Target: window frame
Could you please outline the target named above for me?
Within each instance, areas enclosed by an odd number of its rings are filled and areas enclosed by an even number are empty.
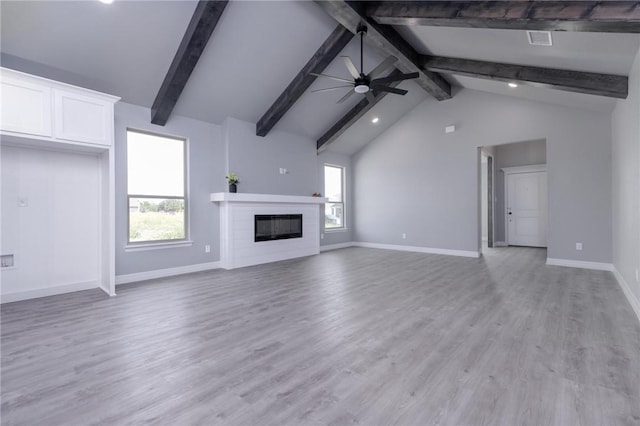
[[[126,165],[126,212],[127,221],[126,228],[126,248],[142,249],[144,247],[157,248],[161,246],[173,247],[178,246],[191,245],[190,237],[189,202],[189,182],[188,139],[185,137],[155,132],[136,128],[126,127],[126,147],[125,151]],[[129,132],[142,134],[181,141],[183,144],[182,148],[183,156],[183,196],[148,195],[140,194],[129,194],[129,177],[128,173],[129,163],[128,153],[129,141]],[[184,237],[179,239],[150,240],[140,241],[130,241],[130,202],[131,198],[164,199],[174,199],[183,200],[184,206]]]
[[[341,202],[336,202],[328,201],[324,204],[341,204],[343,217],[342,218],[342,225],[338,227],[334,227],[326,228],[326,212],[322,212],[325,217],[323,221],[323,226],[324,232],[338,232],[347,230],[347,222],[346,199],[346,166],[328,163],[324,163],[323,168],[323,191],[325,192],[325,196],[329,196],[326,193],[326,168],[329,167],[340,169],[341,173]]]

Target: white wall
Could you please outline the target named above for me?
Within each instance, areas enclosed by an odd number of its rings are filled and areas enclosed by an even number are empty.
[[[612,116],[613,186],[613,263],[623,280],[623,286],[627,286],[627,293],[635,305],[636,312],[640,317],[640,284],[637,278],[637,272],[640,267],[640,83],[640,51],[636,58],[629,76],[629,95],[627,99],[618,101]]]
[[[549,186],[549,238],[548,257],[595,262],[611,262],[611,118],[609,114],[576,109],[463,89],[451,100],[439,102],[428,98],[352,158],[355,212],[355,241],[469,251],[478,251],[478,147],[531,140],[546,139]],[[457,132],[446,135],[443,130],[447,124],[456,124]],[[575,251],[576,241],[583,242],[583,251]],[[401,238],[402,232],[407,234],[406,241]]]
[[[98,287],[99,270],[100,188],[98,156],[7,146],[1,146],[2,180],[1,200],[2,204],[2,254],[14,254],[16,267],[2,271],[1,295],[4,301],[16,300],[17,293],[35,297],[67,291]],[[27,206],[19,206],[19,200],[24,200]]]

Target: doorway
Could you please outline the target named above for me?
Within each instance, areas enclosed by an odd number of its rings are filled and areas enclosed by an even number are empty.
[[[480,208],[481,212],[480,216],[481,244],[481,249],[485,247],[492,248],[494,245],[493,220],[493,207],[494,203],[493,186],[493,156],[481,149],[480,152]]]
[[[535,140],[516,142],[498,145],[479,147],[477,157],[478,225],[477,230],[479,251],[485,248],[505,247],[509,245],[519,245],[539,247],[547,247],[547,224],[548,220],[546,166],[546,139]],[[544,178],[537,174],[535,180],[532,176],[520,175],[520,184],[513,183],[511,200],[520,204],[507,206],[508,189],[507,176],[519,172],[535,173],[543,170]],[[536,206],[538,214],[528,211],[532,205]],[[520,195],[520,189],[526,192]],[[533,198],[534,193],[540,196]],[[509,233],[509,224],[512,228]],[[525,178],[531,178],[530,182]],[[530,191],[528,196],[526,191]]]

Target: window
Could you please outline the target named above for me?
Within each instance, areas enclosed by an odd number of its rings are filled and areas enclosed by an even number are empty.
[[[325,229],[336,229],[345,228],[344,211],[344,168],[338,166],[324,165],[324,191],[328,201],[325,205]]]
[[[163,242],[185,240],[187,232],[186,200],[186,169],[185,164],[186,140],[178,138],[127,130],[128,216],[128,243]]]

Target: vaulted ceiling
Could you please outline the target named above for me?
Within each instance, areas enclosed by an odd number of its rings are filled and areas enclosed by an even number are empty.
[[[625,18],[614,22],[595,15],[596,7],[589,9],[598,31],[552,31],[553,46],[531,46],[523,25],[546,29],[550,20],[539,19],[544,13],[501,22],[491,10],[451,10],[452,5],[474,2],[411,2],[396,10],[386,10],[387,1],[371,3],[288,1],[230,1],[225,8],[171,113],[219,124],[228,116],[256,123],[260,120],[340,23],[353,30],[342,14],[354,12],[382,35],[370,33],[365,37],[364,68],[365,74],[389,56],[388,36],[398,37],[390,48],[406,45],[418,58],[421,75],[419,80],[402,82],[398,87],[410,91],[406,96],[389,94],[368,110],[354,112],[354,108],[368,108],[363,96],[355,95],[342,104],[335,103],[344,93],[339,90],[312,94],[313,90],[335,86],[331,80],[317,78],[310,85],[275,124],[275,128],[322,141],[330,129],[341,126],[348,129],[332,140],[329,149],[349,154],[355,152],[416,105],[428,98],[435,100],[428,86],[433,75],[423,67],[437,67],[436,80],[453,86],[453,97],[459,87],[608,112],[615,104],[615,97],[555,90],[546,84],[524,85],[511,90],[492,67],[482,79],[451,73],[450,63],[426,61],[434,56],[621,76],[627,75],[639,46],[640,8],[636,2],[610,2],[627,7],[624,11],[609,11]],[[138,1],[116,0],[110,6],[94,1],[4,1],[0,3],[2,65],[121,96],[126,102],[151,108],[199,3],[190,1]],[[351,78],[339,56],[347,55],[356,63],[360,53],[358,37],[353,37],[322,72],[347,79]],[[476,2],[476,6],[495,3],[511,7],[503,17],[532,2]],[[407,73],[412,66],[404,55],[395,66]],[[594,30],[593,25],[580,27],[573,21],[565,20],[573,25],[563,29]],[[472,28],[476,26],[511,27],[514,22],[520,22],[518,29]],[[473,13],[480,14],[482,19],[453,20]],[[474,72],[483,68],[472,62],[453,66],[470,66]],[[614,32],[604,24],[616,24],[621,32]],[[369,119],[379,116],[381,120],[374,126]],[[572,12],[555,8],[555,14]],[[550,5],[570,2],[544,2]],[[414,6],[428,7],[417,11]]]

